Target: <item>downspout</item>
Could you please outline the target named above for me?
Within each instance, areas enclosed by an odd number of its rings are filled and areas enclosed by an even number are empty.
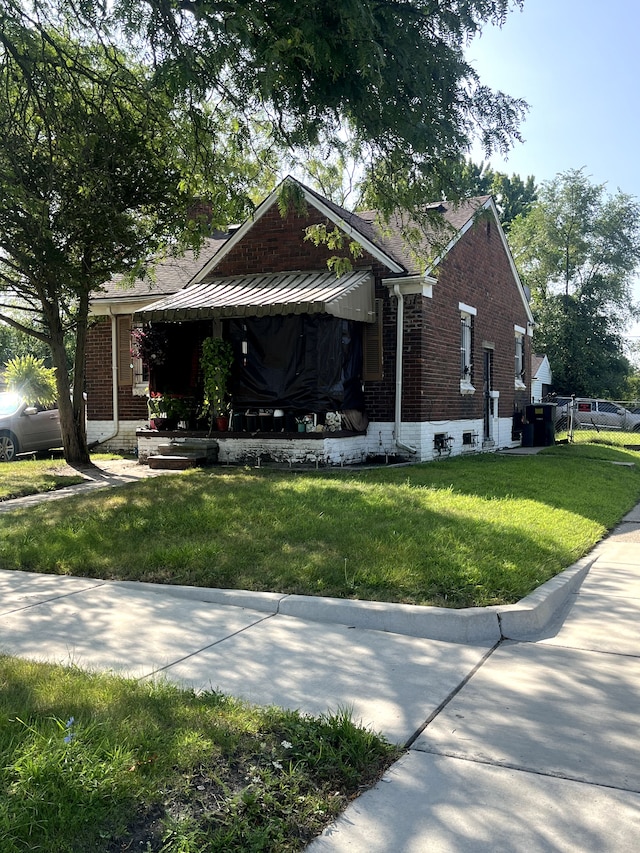
[[[111,362],[112,382],[112,404],[114,427],[114,431],[109,435],[93,443],[94,447],[105,443],[118,436],[120,429],[119,420],[118,397],[118,369],[117,346],[117,316],[112,313],[111,307],[109,307],[109,312],[111,319],[111,344],[112,358]]]
[[[394,283],[393,290],[397,298],[397,318],[396,351],[396,382],[395,405],[395,443],[398,448],[412,454],[417,454],[417,448],[408,445],[402,442],[400,437],[402,418],[402,388],[403,366],[403,339],[404,317],[404,297],[398,285]]]

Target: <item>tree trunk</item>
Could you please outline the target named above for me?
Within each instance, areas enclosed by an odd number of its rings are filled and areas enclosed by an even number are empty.
[[[76,332],[76,347],[74,367],[74,381],[72,390],[69,378],[63,328],[58,317],[50,321],[50,345],[53,363],[56,373],[56,379],[61,428],[65,460],[71,466],[85,466],[91,464],[87,443],[85,421],[84,380],[84,364],[86,344],[88,309],[88,292],[80,297],[78,308]]]

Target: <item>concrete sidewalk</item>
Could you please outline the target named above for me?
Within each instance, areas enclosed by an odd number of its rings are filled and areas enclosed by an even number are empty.
[[[162,676],[198,688],[216,688],[264,705],[272,703],[316,714],[348,706],[356,719],[409,749],[374,790],[364,793],[309,849],[311,853],[457,851],[636,851],[640,834],[640,766],[637,737],[640,714],[640,506],[584,561],[512,608],[491,609],[491,631],[476,630],[487,614],[466,614],[446,624],[447,639],[441,637],[442,619],[391,611],[379,605],[349,609],[328,600],[135,584],[0,571],[0,651],[21,657],[116,671],[142,678]]]
[[[541,635],[526,642],[502,641],[432,715],[401,761],[391,769],[377,787],[361,796],[309,849],[309,853],[387,853],[391,851],[430,853],[572,851],[576,853],[629,853],[638,849],[640,836],[640,753],[638,739],[640,708],[640,508],[635,509],[593,553],[595,560],[585,580]]]

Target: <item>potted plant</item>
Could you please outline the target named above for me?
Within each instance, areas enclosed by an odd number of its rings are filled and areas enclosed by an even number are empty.
[[[204,340],[202,349],[201,366],[203,371],[204,389],[204,410],[209,416],[210,433],[213,429],[214,420],[217,421],[218,429],[224,430],[228,429],[228,404],[227,399],[228,381],[230,377],[233,360],[233,351],[230,343],[220,338],[211,337]]]
[[[178,395],[164,394],[160,392],[150,392],[148,401],[148,405],[150,421],[153,421],[157,429],[165,429],[174,430],[181,422],[187,426],[193,417],[194,407],[194,398]]]

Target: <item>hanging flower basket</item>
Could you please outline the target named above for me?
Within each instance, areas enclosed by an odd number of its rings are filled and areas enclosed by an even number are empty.
[[[133,357],[140,358],[143,363],[149,367],[163,365],[167,360],[168,341],[166,333],[157,327],[148,324],[143,327],[134,328],[131,332],[131,353]]]

